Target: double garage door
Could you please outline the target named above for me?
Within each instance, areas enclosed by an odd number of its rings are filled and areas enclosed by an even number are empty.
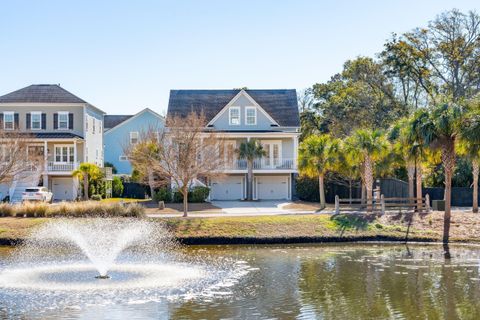
[[[254,179],[255,186],[254,187],[254,194],[256,194],[256,198],[260,200],[273,200],[288,199],[289,181],[288,176],[256,176]],[[230,176],[224,179],[212,181],[211,190],[211,200],[239,200],[245,197],[244,193],[246,192],[245,184],[245,180],[243,176]]]

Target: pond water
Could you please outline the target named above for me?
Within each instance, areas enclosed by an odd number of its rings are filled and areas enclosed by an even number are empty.
[[[95,273],[87,264],[46,269],[39,268],[12,272],[11,257],[15,250],[8,247],[0,248],[0,318],[49,319],[388,319],[480,319],[480,247],[468,245],[450,246],[450,258],[446,256],[443,246],[434,244],[411,244],[407,245],[371,243],[367,244],[343,244],[256,246],[193,246],[178,249],[201,267],[191,271],[188,264],[164,264],[161,269],[153,265],[130,265],[126,268],[111,267],[111,279],[103,280],[94,279]],[[169,287],[162,285],[158,278],[176,278]],[[197,272],[215,275],[195,281]],[[69,253],[57,253],[59,262]],[[127,276],[129,281],[122,282]]]

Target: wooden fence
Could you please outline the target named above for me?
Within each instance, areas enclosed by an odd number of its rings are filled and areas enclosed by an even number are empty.
[[[361,212],[365,211],[370,212],[374,212],[383,214],[387,212],[400,212],[405,211],[430,212],[430,199],[428,194],[423,198],[390,197],[388,198],[382,194],[380,198],[358,199],[340,199],[337,194],[335,198],[335,213],[338,214],[341,212]]]

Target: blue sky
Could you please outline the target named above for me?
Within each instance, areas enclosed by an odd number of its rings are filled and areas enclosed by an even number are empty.
[[[169,89],[204,88],[230,88],[246,86],[250,88],[305,88],[315,83],[327,81],[331,75],[341,70],[344,61],[359,55],[373,55],[381,50],[384,42],[392,32],[402,33],[418,26],[424,26],[440,12],[454,8],[464,11],[472,9],[480,11],[479,1],[408,0],[320,1],[267,0],[221,1],[206,0],[138,1],[104,0],[100,1],[0,0],[0,95],[34,83],[57,83],[110,114],[131,114],[148,107],[160,112],[166,112]]]

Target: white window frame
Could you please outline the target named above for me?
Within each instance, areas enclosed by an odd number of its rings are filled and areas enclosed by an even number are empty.
[[[229,125],[236,126],[240,126],[241,124],[241,108],[239,107],[229,107]],[[238,112],[238,123],[233,123],[232,120],[232,112],[233,110],[237,110]]]
[[[15,116],[13,111],[7,111],[3,113],[3,122],[4,130],[14,130],[15,128]],[[10,115],[12,120],[11,123],[11,128],[7,128],[6,124],[7,124],[6,118],[7,114],[9,117]],[[10,121],[9,122],[10,124]]]
[[[139,142],[139,132],[130,132],[129,134],[129,138],[130,144],[135,144]],[[132,139],[136,139],[136,142],[132,142]],[[134,135],[136,135],[136,138],[131,137]]]
[[[42,128],[42,112],[38,111],[34,111],[30,112],[30,129],[33,130],[41,130]],[[34,115],[37,116],[39,116],[39,122],[38,120],[39,126],[38,128],[35,128],[33,124],[34,124]]]
[[[68,130],[69,128],[69,112],[65,111],[62,111],[57,113],[58,114],[58,118],[57,129],[60,130]],[[64,121],[61,121],[61,116],[66,116],[66,126],[64,127],[61,126],[61,123]]]
[[[257,125],[257,108],[254,106],[246,106],[245,109],[245,125]],[[254,123],[248,123],[249,116],[248,118],[248,111],[250,110],[254,110]]]
[[[263,163],[268,167],[274,168],[275,167],[282,164],[283,157],[282,154],[283,150],[282,149],[282,140],[262,140],[261,142],[262,146],[264,146],[269,143],[269,154],[264,157],[261,158]],[[276,158],[276,159],[278,163],[275,163],[274,154],[274,145],[278,145],[278,158]],[[269,161],[268,166],[265,162],[267,157],[268,157]]]
[[[119,157],[119,161],[124,162],[128,161],[128,156],[124,155],[120,155]]]
[[[74,163],[75,159],[75,148],[73,144],[55,144],[54,146],[54,150],[53,155],[55,164],[69,164]],[[67,162],[63,161],[63,148],[67,146]],[[61,157],[61,161],[57,161],[57,148],[59,148],[62,150]],[[69,160],[72,158],[72,161]]]

